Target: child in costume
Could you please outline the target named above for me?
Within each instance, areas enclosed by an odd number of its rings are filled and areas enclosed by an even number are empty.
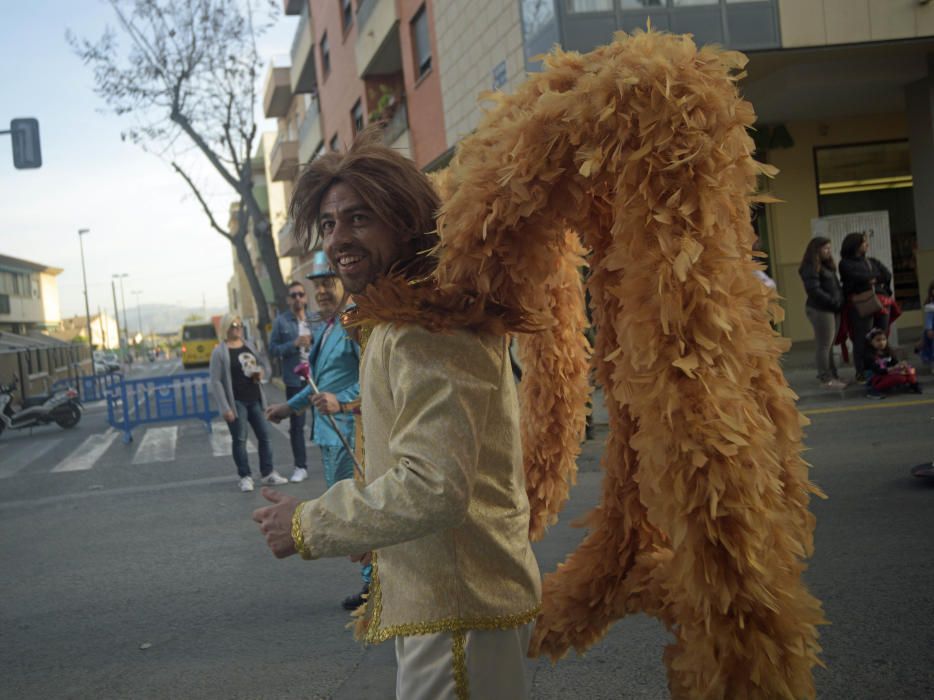
[[[889,345],[885,331],[874,327],[867,335],[867,354],[871,359],[868,368],[871,373],[869,381],[869,391],[868,396],[872,398],[881,398],[883,394],[899,387],[905,387],[915,393],[921,393],[922,389],[917,380],[915,368],[910,365],[905,361],[899,361],[895,352]]]

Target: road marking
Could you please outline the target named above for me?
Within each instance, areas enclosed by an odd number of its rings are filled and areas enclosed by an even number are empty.
[[[268,424],[275,428],[277,430],[283,435],[288,438],[290,438],[289,425],[287,422],[272,423],[274,422],[268,420]]]
[[[25,507],[31,507],[101,496],[155,493],[175,489],[227,483],[231,492],[235,491],[236,478],[231,476],[217,476],[184,481],[164,483],[145,486],[123,487],[112,489],[104,489],[46,497],[35,499],[27,499],[0,503],[0,512]]]
[[[213,457],[219,457],[224,456],[228,457],[232,455],[232,437],[227,426],[226,422],[216,421],[212,423],[212,431],[210,434],[210,439]],[[247,443],[247,453],[256,453],[257,449],[252,440],[250,438]]]
[[[871,403],[841,407],[825,408],[820,408],[800,411],[805,415],[820,415],[847,412],[889,408],[897,408],[915,406],[929,405],[934,404],[934,399],[928,399],[924,400],[904,401],[888,402],[884,400]]]
[[[92,468],[97,461],[107,450],[119,434],[112,426],[104,433],[90,436],[51,471],[55,473],[88,470]]]
[[[144,464],[156,462],[170,462],[174,460],[178,435],[178,426],[148,428],[132,460],[132,464]]]
[[[11,456],[5,455],[2,466],[0,466],[0,479],[9,477],[15,474],[31,463],[56,447],[62,442],[63,438],[54,438],[38,444],[38,445],[27,442],[20,446],[19,450],[13,452]]]

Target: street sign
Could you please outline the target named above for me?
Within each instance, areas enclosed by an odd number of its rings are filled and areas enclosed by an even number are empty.
[[[36,118],[20,118],[11,120],[10,129],[12,140],[14,166],[18,169],[24,169],[39,168],[42,164],[39,133],[39,124]]]

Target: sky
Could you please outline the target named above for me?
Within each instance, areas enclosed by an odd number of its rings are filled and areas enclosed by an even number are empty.
[[[91,229],[83,238],[89,300],[92,314],[99,308],[113,314],[111,282],[113,274],[127,274],[123,281],[127,309],[156,303],[227,308],[226,285],[233,272],[231,247],[208,223],[207,217],[183,180],[164,161],[119,138],[131,122],[108,112],[103,100],[94,94],[92,70],[77,57],[65,39],[66,29],[88,39],[98,39],[107,25],[117,27],[113,11],[105,0],[30,0],[26,2],[2,2],[0,18],[0,130],[8,129],[12,118],[34,117],[39,120],[43,165],[37,170],[15,170],[9,136],[0,134],[0,253],[65,270],[57,277],[62,317],[85,314],[78,229]],[[282,16],[272,30],[259,40],[260,56],[279,65],[285,65],[298,18]],[[193,177],[208,194],[219,223],[226,225],[227,207],[236,195],[204,164],[193,169]],[[264,131],[276,131],[274,119],[260,122]]]

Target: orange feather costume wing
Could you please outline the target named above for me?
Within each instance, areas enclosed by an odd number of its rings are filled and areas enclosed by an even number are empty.
[[[776,297],[756,279],[750,209],[759,176],[773,174],[752,158],[753,108],[737,94],[743,55],[707,47],[698,50],[688,37],[637,32],[584,55],[555,51],[514,95],[491,94],[494,104],[437,183],[444,202],[439,221],[438,267],[431,285],[411,287],[387,279],[380,293],[357,298],[364,318],[417,321],[435,329],[456,326],[520,333],[525,372],[520,389],[528,491],[533,511],[529,535],[537,539],[556,518],[573,482],[586,409],[590,363],[579,269],[586,248],[596,337],[593,364],[606,399],[610,422],[601,503],[587,516],[588,537],[544,582],[542,610],[530,652],[559,658],[572,647],[581,652],[602,638],[611,623],[632,611],[659,616],[676,638],[665,654],[674,698],[813,698],[812,668],[818,661],[817,625],[824,623],[821,607],[800,580],[811,552],[814,521],[807,504],[817,488],[809,482],[801,445],[803,421],[778,364],[785,345],[769,324],[781,316]]]

